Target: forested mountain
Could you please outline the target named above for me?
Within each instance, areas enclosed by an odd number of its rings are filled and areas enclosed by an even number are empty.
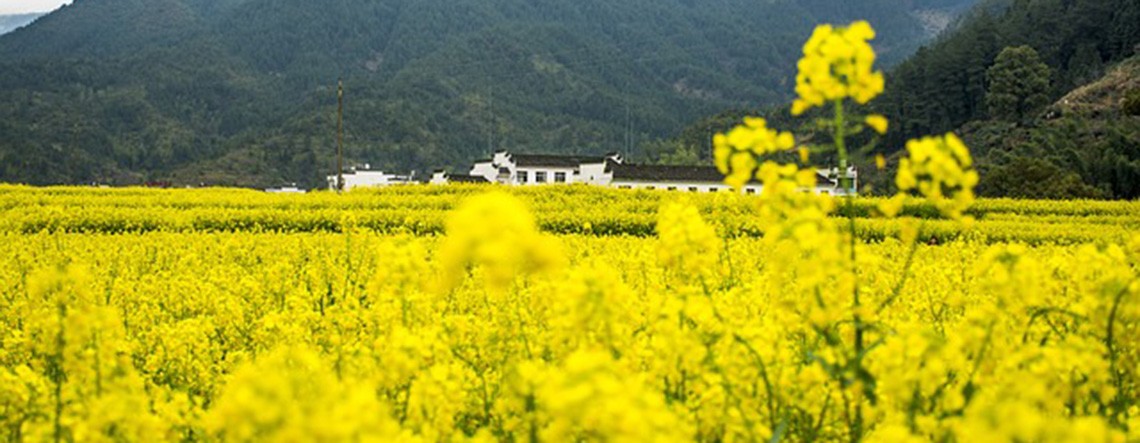
[[[901,61],[973,0],[577,0],[133,0],[78,0],[28,26],[0,38],[0,181],[43,183],[174,181],[180,183],[263,185],[291,181],[314,184],[333,169],[337,77],[343,78],[346,89],[346,139],[348,159],[400,170],[463,165],[495,148],[548,152],[633,151],[638,140],[674,135],[689,121],[727,108],[769,105],[788,99],[801,43],[816,23],[868,19],[881,31],[876,43],[885,63]]]
[[[45,14],[41,13],[28,13],[24,14],[0,15],[0,35],[5,34],[23,26],[30,24],[36,19]]]
[[[1128,57],[1140,54],[1140,3],[1135,0],[1005,0],[983,2],[953,33],[924,48],[888,73],[887,94],[875,102],[892,120],[895,130],[883,146],[888,153],[900,148],[906,138],[960,129],[978,158],[984,176],[979,190],[983,195],[1043,198],[1095,197],[1132,199],[1140,197],[1140,111],[1126,109],[1130,99],[1140,103],[1140,59]]]
[[[983,175],[979,190],[982,195],[1036,198],[1140,198],[1140,2],[1133,0],[985,0],[955,22],[952,29],[902,63],[887,70],[886,93],[871,103],[873,108],[890,116],[892,130],[877,146],[878,153],[898,157],[907,139],[957,130],[971,147]],[[763,115],[780,128],[797,128],[806,119],[791,119],[786,106],[740,109],[721,112],[694,122],[677,136],[645,144],[644,154],[653,162],[686,164],[709,163],[711,134],[731,129],[745,115]],[[877,171],[870,157],[862,159],[862,178],[870,192],[893,192],[893,170]]]
[[[917,135],[954,129],[972,120],[989,117],[985,101],[988,69],[1004,48],[1026,45],[1034,49],[1050,70],[1048,97],[1055,99],[1076,87],[1099,78],[1109,66],[1133,54],[1135,45],[1140,43],[1140,2],[1132,0],[990,0],[976,9],[958,31],[918,51],[913,57],[889,72],[887,95],[876,102],[901,125],[902,131],[896,133],[900,139]]]

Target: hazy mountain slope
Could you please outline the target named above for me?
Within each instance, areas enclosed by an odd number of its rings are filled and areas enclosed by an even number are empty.
[[[26,14],[0,15],[0,35],[8,33],[18,28],[22,27],[31,23],[40,17],[44,15],[44,13],[30,13]]]
[[[81,0],[65,6],[41,18],[32,26],[23,28],[0,38],[0,56],[9,61],[88,57],[104,57],[129,54],[146,48],[166,46],[179,42],[199,32],[199,24],[195,13],[181,0]]]
[[[210,0],[78,0],[27,27],[0,38],[0,106],[0,153],[0,181],[60,182],[161,180],[171,178],[187,182],[263,184],[286,180],[314,184],[331,171],[337,77],[346,81],[346,139],[349,158],[403,170],[462,165],[496,147],[545,152],[631,151],[637,140],[677,133],[686,121],[730,107],[759,106],[788,98],[801,43],[816,23],[870,19],[882,33],[877,43],[886,63],[903,59],[928,33],[915,11],[960,8],[973,0],[871,0],[860,2],[833,0],[578,0]]]

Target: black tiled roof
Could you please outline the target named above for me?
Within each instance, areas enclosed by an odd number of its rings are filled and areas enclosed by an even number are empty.
[[[623,164],[612,162],[607,164],[607,171],[613,171],[613,180],[630,181],[675,182],[723,184],[725,176],[716,167],[708,166],[643,165]],[[822,175],[817,174],[817,185],[826,186],[834,186],[833,182]],[[754,178],[748,182],[754,184],[759,184],[759,181]]]
[[[724,177],[715,167],[705,166],[644,165],[620,164],[611,162],[606,167],[613,172],[613,180],[634,181],[673,181],[709,183],[723,183]]]
[[[549,167],[576,168],[585,163],[602,163],[606,161],[606,157],[584,156],[572,156],[554,155],[532,154],[512,154],[512,158],[518,167]]]
[[[482,176],[478,176],[463,174],[448,174],[446,177],[449,182],[466,183],[489,183],[486,178]]]

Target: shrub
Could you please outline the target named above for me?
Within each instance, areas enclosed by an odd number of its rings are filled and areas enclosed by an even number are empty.
[[[1122,111],[1127,115],[1140,116],[1140,87],[1133,89],[1126,93],[1122,107]]]

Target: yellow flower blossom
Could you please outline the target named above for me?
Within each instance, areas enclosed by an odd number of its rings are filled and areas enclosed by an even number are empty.
[[[676,203],[671,203],[662,207],[658,214],[657,231],[660,243],[658,254],[663,267],[676,269],[686,275],[699,276],[716,268],[720,246],[720,241],[714,229],[705,223],[695,207]]]
[[[746,117],[743,125],[737,126],[726,134],[716,134],[713,139],[714,150],[713,154],[714,162],[721,173],[726,174],[725,183],[738,189],[742,187],[752,179],[753,173],[758,165],[757,159],[765,155],[792,149],[796,143],[792,134],[768,128],[766,120],[758,117]]]
[[[502,290],[518,276],[528,273],[552,269],[561,262],[561,249],[556,240],[545,237],[539,233],[533,217],[519,200],[507,194],[494,192],[471,198],[457,209],[447,222],[447,236],[441,246],[439,258],[446,287],[452,287],[460,281],[471,266],[480,266],[484,273],[487,284],[493,289]]]
[[[941,137],[928,137],[909,141],[906,146],[909,156],[901,160],[896,178],[896,184],[900,192],[911,192],[919,194],[932,202],[946,215],[953,218],[960,218],[964,210],[972,204],[975,198],[974,189],[979,180],[978,174],[974,169],[969,151],[959,138],[951,132]]]
[[[885,134],[887,131],[889,122],[886,117],[878,114],[873,114],[865,117],[864,123],[869,127],[879,134]]]
[[[803,47],[803,56],[798,63],[798,73],[796,79],[796,98],[792,105],[792,115],[800,115],[814,107],[820,107],[829,102],[850,98],[863,105],[884,91],[884,80],[882,72],[872,70],[876,55],[868,42],[875,37],[875,32],[866,21],[857,21],[846,27],[818,26]]]

